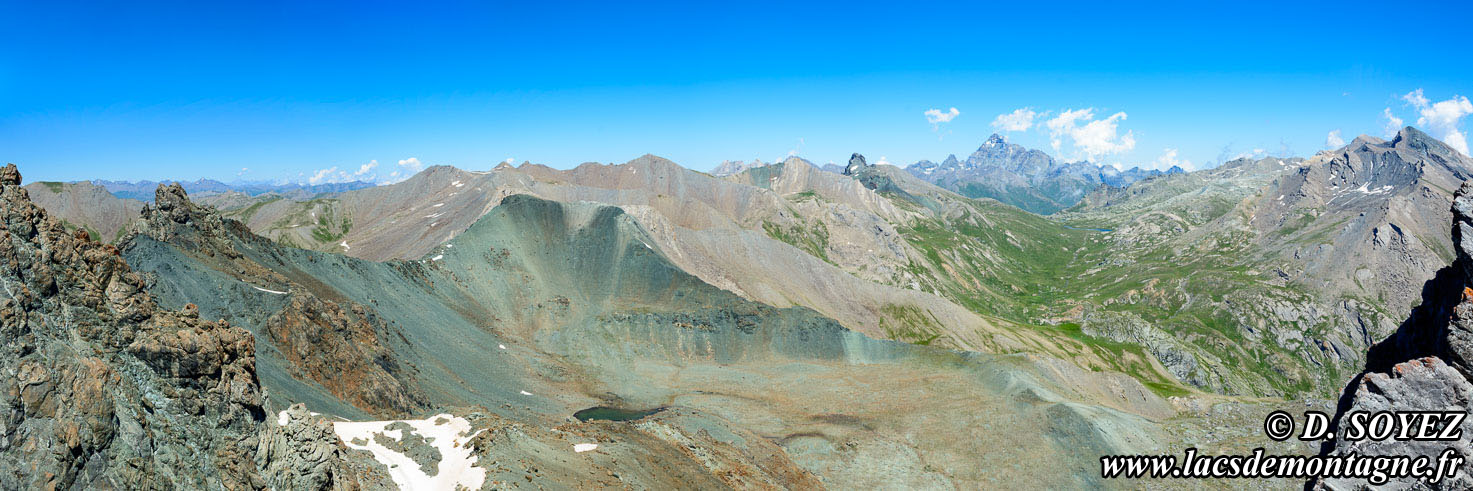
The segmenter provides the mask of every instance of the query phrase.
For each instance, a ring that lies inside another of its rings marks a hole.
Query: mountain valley
[[[98,279],[107,299],[225,327],[192,329],[251,339],[247,416],[229,432],[258,465],[231,477],[245,483],[353,483],[370,488],[446,479],[473,487],[523,485],[541,478],[603,486],[661,487],[703,482],[722,487],[968,487],[1025,481],[1053,487],[1114,486],[1098,477],[1098,455],[1150,453],[1190,440],[1221,451],[1239,449],[1244,436],[1210,431],[1223,417],[1250,420],[1275,406],[1323,407],[1376,358],[1366,354],[1424,302],[1423,286],[1458,257],[1450,228],[1454,192],[1473,172],[1473,161],[1410,126],[1388,141],[1366,136],[1306,159],[1239,159],[1208,170],[1104,177],[1100,169],[1072,175],[1046,159],[1019,175],[1095,176],[1064,183],[987,178],[1016,188],[993,197],[931,176],[960,164],[905,168],[870,164],[858,153],[837,173],[798,158],[706,175],[650,154],[619,165],[587,163],[565,171],[530,163],[476,172],[436,165],[400,183],[316,194],[187,193],[179,184],[159,185],[150,201],[117,198],[90,183],[7,183],[7,214],[78,241],[79,250],[114,249],[135,294]],[[60,485],[132,478],[87,458],[50,461]],[[158,351],[99,349],[110,367],[149,366]],[[40,324],[66,330],[74,310],[99,306],[69,299],[73,306],[37,314]],[[1042,476],[1008,464],[1021,456],[1054,459],[1065,471]],[[994,138],[969,161],[1036,153]],[[1008,203],[1018,188],[1056,208],[1045,217]],[[593,407],[633,413],[625,423],[572,416]],[[70,424],[49,412],[26,409],[24,421]],[[179,377],[156,367],[135,391]],[[990,441],[1017,441],[1017,451],[993,455]],[[381,465],[400,457],[421,463],[420,471]],[[1317,449],[1285,442],[1282,451],[1309,455]],[[82,455],[112,455],[105,440]],[[43,350],[46,363],[79,363]],[[22,273],[8,282],[46,283]],[[408,435],[442,434],[412,445]],[[436,478],[432,463],[456,472]]]

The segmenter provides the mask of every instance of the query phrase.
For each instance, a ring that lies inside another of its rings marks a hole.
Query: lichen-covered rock
[[[1368,373],[1363,375],[1355,385],[1351,404],[1347,412],[1362,412],[1369,414],[1385,411],[1466,411],[1473,400],[1473,386],[1456,371],[1435,356],[1399,363],[1388,373]],[[1394,439],[1343,441],[1349,426],[1343,423],[1339,427],[1333,453],[1340,456],[1352,453],[1365,456],[1425,455],[1435,458],[1449,447],[1466,460],[1473,460],[1473,446],[1468,438],[1453,442],[1439,441],[1399,441]],[[1384,485],[1392,489],[1473,489],[1473,475],[1463,472],[1452,479],[1444,479],[1434,487],[1409,478],[1392,480]],[[1363,479],[1325,479],[1323,486],[1332,489],[1357,489],[1366,487],[1367,481]],[[1462,435],[1473,435],[1473,420],[1464,419],[1461,424]]]
[[[254,341],[249,333],[223,322],[201,320],[196,313],[159,310],[142,287],[144,281],[126,265],[115,247],[91,241],[85,232],[71,234],[28,199],[15,166],[0,168],[0,305],[0,481],[22,488],[123,488],[259,489],[263,484],[251,458],[263,418],[263,396],[254,371]]]

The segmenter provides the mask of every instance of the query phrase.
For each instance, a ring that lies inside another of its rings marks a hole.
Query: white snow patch
[[[246,284],[257,290],[264,292],[281,295],[287,294],[289,292],[278,291],[262,288],[248,283]]]
[[[507,348],[504,344],[498,344],[499,349],[504,350],[508,349]]]
[[[1388,185],[1380,187],[1376,189],[1372,190],[1368,188],[1368,184],[1364,184],[1356,190],[1366,194],[1378,194],[1390,192],[1393,188],[1393,186]]]
[[[339,244],[346,250],[350,250],[351,248],[348,243],[344,240]]]
[[[527,391],[523,390],[519,392],[522,395],[529,396],[533,395],[533,394]]]
[[[373,421],[355,422],[333,422],[334,432],[347,447],[370,451],[375,459],[389,468],[390,476],[399,488],[408,490],[431,489],[480,488],[486,478],[486,470],[475,466],[476,461],[469,443],[475,435],[470,432],[470,424],[466,419],[446,414],[439,414],[423,420]],[[376,434],[402,441],[404,431],[386,429],[387,425],[402,421],[409,425],[431,445],[438,449],[442,455],[436,476],[428,476],[420,469],[420,465],[408,456],[387,448],[375,441]],[[364,444],[354,444],[354,439],[360,439]]]
[[[438,261],[442,259],[443,259],[443,255],[437,255],[433,257],[432,256],[431,261]]]
[[[1276,197],[1276,201],[1281,201],[1284,199],[1285,195],[1280,195],[1277,199]]]
[[[444,205],[443,201],[442,203],[438,203],[431,206],[435,208],[436,208],[444,206]]]
[[[593,443],[581,443],[574,445],[574,451],[577,453],[581,453],[594,450],[599,446]]]
[[[446,247],[449,248],[453,248],[453,244],[446,244]]]

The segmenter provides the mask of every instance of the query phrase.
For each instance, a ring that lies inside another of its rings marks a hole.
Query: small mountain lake
[[[645,410],[640,410],[599,406],[576,411],[573,416],[581,421],[599,420],[614,421],[630,421],[637,420],[661,411],[665,408],[657,408]]]

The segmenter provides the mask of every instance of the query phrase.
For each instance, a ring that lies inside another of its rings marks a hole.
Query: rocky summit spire
[[[0,168],[0,185],[21,185],[21,176],[15,164],[11,163],[7,163],[3,168]]]
[[[240,224],[224,219],[215,208],[198,205],[190,201],[184,188],[179,183],[159,184],[155,194],[154,203],[145,206],[142,212],[142,220],[135,223],[133,233],[148,236],[158,241],[172,243],[190,252],[210,257],[221,256],[226,259],[238,259],[240,255],[231,241],[227,226],[244,227]]]
[[[1000,148],[1004,147],[1007,143],[1005,138],[998,134],[994,133],[985,141],[984,146],[994,148]]]
[[[864,156],[858,153],[853,153],[843,173],[845,175],[854,176],[868,166]]]

